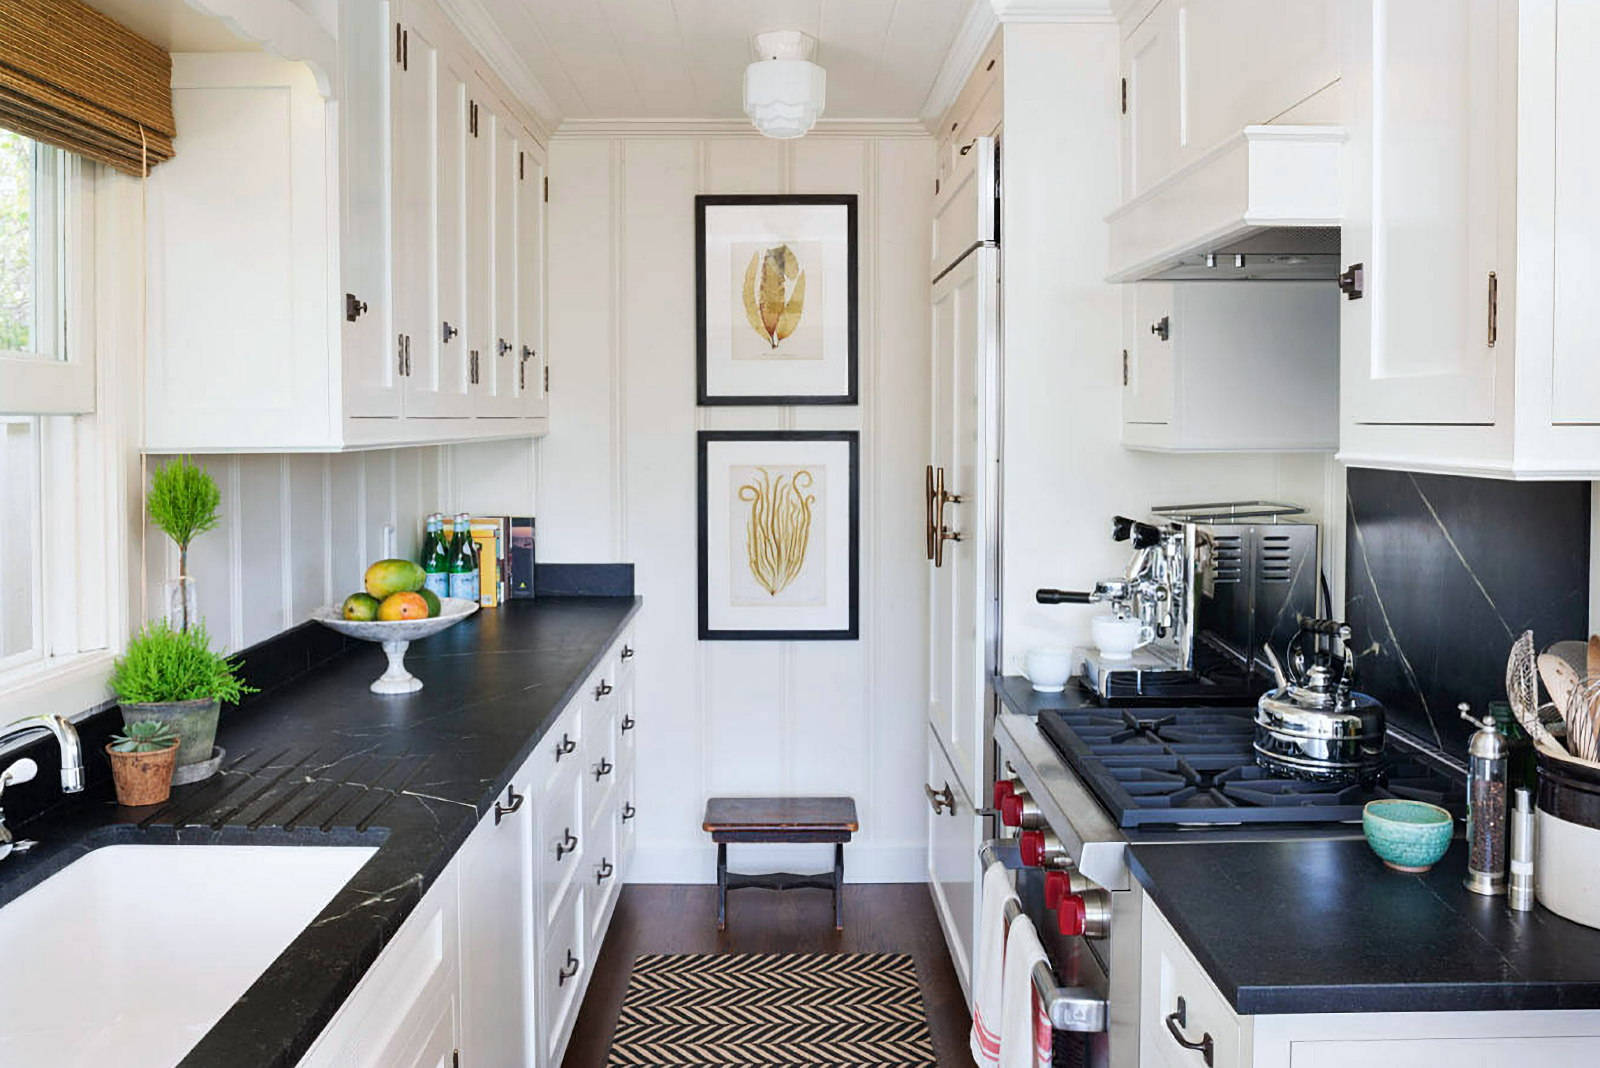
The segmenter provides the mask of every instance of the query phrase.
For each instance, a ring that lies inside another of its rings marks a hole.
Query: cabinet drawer
[[[636,628],[630,627],[617,644],[615,653],[617,665],[616,671],[619,688],[624,683],[631,681],[638,656]]]
[[[586,727],[586,738],[584,772],[584,809],[589,827],[596,828],[603,824],[602,811],[613,805],[620,776],[620,719],[618,706],[608,697],[600,709],[593,713]]]
[[[636,701],[637,689],[630,678],[625,677],[617,692],[617,762],[624,767],[629,767],[633,764],[637,736]]]
[[[590,946],[597,948],[600,943],[607,911],[615,897],[622,880],[622,868],[620,852],[619,789],[612,789],[609,800],[599,813],[586,847],[586,857],[583,865],[587,939]]]
[[[1206,975],[1153,903],[1147,897],[1143,903],[1140,990],[1140,1068],[1205,1068],[1203,1051],[1184,1048],[1170,1031],[1166,1019],[1177,1010],[1179,998],[1183,999],[1184,1016],[1178,1031],[1189,1041],[1200,1042],[1209,1034],[1213,1044],[1212,1068],[1235,1068],[1239,1063],[1240,1019]]]
[[[553,923],[559,904],[573,884],[578,881],[586,851],[588,832],[582,809],[584,781],[583,769],[577,764],[565,765],[555,780],[549,783],[540,797],[538,836],[535,849],[539,884],[540,921],[543,926]]]
[[[384,1068],[404,1062],[400,1055],[423,1029],[429,1026],[453,1000],[456,983],[457,935],[455,871],[449,871],[431,888],[369,970],[300,1064],[300,1068]]]
[[[582,731],[583,719],[579,712],[582,702],[577,698],[562,714],[545,735],[536,754],[527,764],[531,781],[537,783],[550,781],[561,772],[582,762]]]
[[[607,656],[586,682],[577,699],[583,721],[582,727],[585,738],[591,745],[598,744],[601,739],[609,746],[611,741],[601,730],[603,723],[613,716],[616,707],[618,694],[617,653],[612,653]]]
[[[626,862],[631,858],[637,837],[638,816],[637,801],[637,772],[631,763],[624,767],[624,772],[618,792],[619,802],[617,812],[619,851],[622,862],[619,866],[625,869]]]
[[[556,910],[542,952],[537,982],[541,1021],[539,1035],[544,1047],[545,1065],[558,1065],[574,1019],[590,966],[584,934],[585,887],[580,883],[573,885]]]

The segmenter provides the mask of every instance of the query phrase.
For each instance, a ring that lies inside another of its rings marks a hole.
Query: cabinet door
[[[979,878],[977,850],[981,842],[983,818],[976,814],[968,796],[963,792],[936,735],[930,731],[927,736],[927,791],[954,800],[953,807],[942,803],[937,811],[929,800],[926,812],[928,884],[953,962],[970,1005],[971,995],[971,967],[977,918]]]
[[[403,55],[395,51],[391,5],[383,0],[363,0],[339,7],[341,51],[340,133],[341,217],[340,264],[343,288],[339,298],[344,414],[351,416],[397,416],[400,412],[399,366],[389,339],[390,279],[390,167],[391,132],[384,120],[392,73],[398,79]]]
[[[438,67],[435,113],[437,117],[436,305],[435,318],[429,325],[432,360],[426,379],[415,368],[412,375],[426,383],[417,388],[424,390],[428,415],[463,417],[472,415],[473,399],[469,378],[468,344],[464,331],[468,315],[467,278],[468,86],[469,73],[458,55],[446,54]],[[413,414],[412,401],[408,394],[407,415]]]
[[[493,383],[494,301],[494,113],[482,82],[475,76],[469,82],[467,137],[466,254],[466,324],[463,335],[468,355],[470,385],[475,415],[494,415]]]
[[[398,8],[396,58],[391,95],[393,200],[392,233],[395,252],[391,349],[402,390],[405,384],[407,346],[425,342],[432,306],[431,270],[436,255],[431,217],[435,200],[433,75],[438,57],[437,48],[426,28],[409,20],[414,2]]]
[[[476,138],[481,175],[472,182],[481,197],[474,209],[473,225],[482,229],[481,243],[473,254],[484,270],[482,302],[476,307],[482,316],[483,329],[477,334],[478,365],[476,414],[482,417],[511,417],[518,416],[515,357],[516,316],[515,193],[516,141],[507,122],[479,81],[474,88]]]
[[[547,417],[549,412],[544,369],[546,365],[544,310],[546,253],[544,185],[546,171],[544,154],[529,134],[524,134],[518,158],[516,226],[517,302],[517,384],[520,395],[520,413],[528,417]]]
[[[453,997],[442,1009],[430,1028],[421,1034],[412,1038],[401,1047],[385,1051],[385,1055],[379,1063],[396,1068],[460,1068],[460,1052],[455,1039],[457,1005]]]
[[[1123,44],[1127,100],[1123,123],[1124,165],[1124,197],[1136,196],[1177,167],[1181,149],[1180,128],[1180,80],[1176,2],[1164,0],[1140,23]]]
[[[928,563],[932,620],[929,655],[929,719],[950,753],[960,788],[973,795],[981,788],[986,766],[989,690],[993,567],[989,534],[992,498],[989,479],[997,432],[988,415],[996,377],[997,248],[979,248],[962,259],[932,287],[931,467],[936,493],[942,471],[946,502],[930,501],[933,524],[949,532]]]
[[[1552,422],[1559,424],[1600,424],[1600,337],[1595,330],[1592,296],[1600,282],[1600,196],[1600,141],[1593,136],[1593,105],[1600,97],[1600,67],[1593,59],[1600,51],[1600,5],[1586,0],[1556,0],[1555,112],[1554,255]],[[1518,350],[1523,358],[1537,358],[1526,347]]]
[[[544,1068],[558,1068],[575,1021],[591,963],[589,947],[585,941],[584,902],[586,888],[579,884],[563,897],[553,917],[543,946],[536,980],[540,1013],[539,1040]]]
[[[462,1007],[462,1047],[467,1065],[524,1065],[530,1058],[525,1022],[532,1019],[526,984],[528,965],[533,956],[532,925],[533,903],[531,861],[533,815],[526,776],[519,773],[509,790],[474,831],[460,853],[460,940]]]
[[[1357,423],[1426,424],[1483,424],[1493,422],[1495,388],[1493,287],[1508,287],[1510,271],[1496,273],[1501,199],[1500,154],[1516,150],[1497,118],[1501,90],[1499,0],[1365,0],[1349,5],[1342,65],[1347,98],[1346,205],[1342,242],[1344,263],[1363,265],[1362,297],[1343,302],[1340,349],[1346,370],[1343,402],[1348,418]]]
[[[1173,287],[1168,283],[1139,283],[1124,287],[1124,342],[1127,352],[1122,394],[1124,423],[1167,424],[1173,419],[1175,396],[1175,337]]]

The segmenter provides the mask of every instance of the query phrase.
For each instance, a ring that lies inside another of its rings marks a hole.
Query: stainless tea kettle
[[[1291,670],[1287,675],[1270,645],[1264,649],[1276,677],[1277,687],[1259,698],[1253,742],[1257,764],[1272,773],[1316,781],[1351,782],[1370,772],[1380,759],[1386,734],[1383,706],[1373,697],[1350,690],[1354,677],[1354,652],[1348,647],[1353,632],[1346,622],[1307,618],[1286,648]]]

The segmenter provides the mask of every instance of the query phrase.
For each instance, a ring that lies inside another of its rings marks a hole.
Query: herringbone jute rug
[[[876,1068],[938,1068],[912,957],[899,954],[654,954],[637,957],[610,1049],[608,1065],[690,1066],[756,1068],[872,1066]]]

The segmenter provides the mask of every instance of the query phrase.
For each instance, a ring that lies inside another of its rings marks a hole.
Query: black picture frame
[[[702,430],[697,433],[697,492],[698,636],[700,641],[859,641],[860,616],[860,431],[850,430],[802,431],[735,430]],[[718,441],[844,441],[849,447],[848,523],[849,527],[848,597],[848,624],[845,628],[829,630],[712,630],[709,625],[708,492],[708,460],[710,443]]]
[[[695,269],[697,348],[697,406],[795,406],[832,405],[853,406],[859,404],[859,291],[858,196],[854,194],[703,194],[695,196]],[[847,391],[843,394],[815,395],[709,395],[707,378],[708,336],[707,330],[706,243],[706,212],[708,208],[727,206],[757,206],[762,205],[818,206],[823,205],[844,205],[847,210]]]

